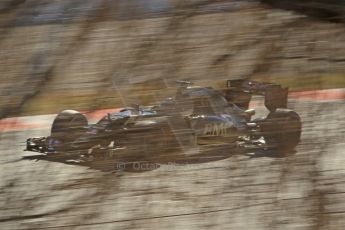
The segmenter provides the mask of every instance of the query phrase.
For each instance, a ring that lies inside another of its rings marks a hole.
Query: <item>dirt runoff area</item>
[[[117,107],[134,103],[152,103],[167,95],[177,79],[191,80],[202,85],[224,86],[225,79],[248,78],[279,82],[296,90],[344,87],[345,53],[345,29],[343,23],[316,18],[299,11],[287,9],[278,4],[265,4],[255,1],[233,1],[212,3],[208,1],[198,4],[176,4],[174,10],[164,13],[149,15],[136,13],[137,17],[127,17],[121,14],[124,10],[116,4],[106,1],[88,1],[71,3],[53,2],[44,4],[39,1],[19,1],[7,10],[5,2],[0,15],[0,54],[1,58],[0,117],[11,116],[15,114],[38,114],[55,113],[67,108],[90,109]],[[63,7],[75,9],[72,13],[65,11]],[[54,21],[54,16],[67,19]],[[134,10],[129,3],[129,9]]]

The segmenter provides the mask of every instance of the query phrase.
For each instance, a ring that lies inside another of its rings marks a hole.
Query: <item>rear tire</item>
[[[266,144],[274,146],[281,151],[290,151],[294,149],[300,141],[302,124],[301,126],[301,120],[298,114],[292,110],[284,109],[277,109],[276,111],[270,112],[263,123],[262,127],[262,131],[266,133],[264,137]]]

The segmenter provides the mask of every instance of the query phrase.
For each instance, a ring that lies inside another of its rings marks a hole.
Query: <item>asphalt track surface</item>
[[[24,152],[25,141],[28,137],[49,135],[49,127],[30,127],[20,130],[8,130],[0,133],[0,205],[0,229],[177,229],[344,229],[345,225],[344,213],[345,171],[345,123],[344,119],[345,107],[345,100],[322,100],[301,98],[290,100],[289,107],[296,110],[301,115],[303,122],[302,140],[295,152],[283,157],[277,157],[271,152],[256,152],[244,154],[232,154],[227,151],[225,159],[215,160],[224,153],[214,153],[213,158],[199,164],[167,164],[151,170],[112,172],[114,166],[111,162],[107,171],[96,168],[43,160],[31,160],[24,158],[35,154],[31,152]],[[258,116],[263,114],[262,103],[257,101]]]

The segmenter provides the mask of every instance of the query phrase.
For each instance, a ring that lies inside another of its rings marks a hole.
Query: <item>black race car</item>
[[[242,148],[267,149],[274,149],[279,153],[293,150],[300,141],[301,131],[301,119],[297,113],[286,108],[287,102],[288,89],[276,84],[255,82],[244,80],[228,80],[226,89],[218,90],[208,87],[198,87],[187,81],[179,81],[179,87],[174,98],[168,98],[157,106],[137,106],[125,108],[117,112],[109,113],[95,124],[89,125],[85,116],[77,111],[66,110],[57,115],[52,125],[51,135],[47,137],[29,138],[27,142],[26,150],[44,153],[48,156],[61,157],[68,159],[84,159],[91,161],[98,159],[114,159],[124,161],[135,161],[142,160],[149,161],[159,158],[173,158],[178,155],[172,153],[179,152],[179,157],[188,156],[191,150],[216,146],[225,146],[229,152]],[[248,109],[252,95],[262,95],[265,100],[265,105],[269,112],[267,117],[259,119],[251,119],[256,110]]]

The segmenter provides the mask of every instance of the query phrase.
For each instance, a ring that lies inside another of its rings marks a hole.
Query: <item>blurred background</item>
[[[0,229],[44,229],[48,228],[85,229],[280,229],[344,229],[345,155],[344,93],[345,83],[345,0],[340,0],[105,0],[0,0],[0,119],[0,205]],[[106,109],[138,104],[153,104],[172,93],[177,80],[189,80],[198,85],[224,88],[227,79],[248,79],[280,83],[297,96],[307,92],[313,97],[290,99],[289,106],[301,115],[303,122],[302,141],[294,155],[284,158],[265,157],[252,159],[247,156],[235,156],[222,161],[204,164],[197,167],[171,167],[140,173],[115,174],[98,170],[52,162],[22,161],[25,138],[49,133],[48,128],[40,129],[10,130],[11,126],[20,123],[14,117],[35,116],[35,128],[41,121],[36,115],[55,114],[65,109],[88,110]]]

